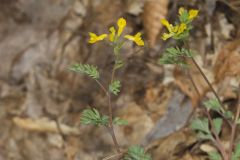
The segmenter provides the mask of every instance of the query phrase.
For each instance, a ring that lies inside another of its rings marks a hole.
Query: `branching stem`
[[[109,120],[109,126],[107,126],[107,128],[111,136],[115,147],[117,152],[120,153],[121,153],[118,142],[117,141],[114,130],[113,125],[113,116],[112,111],[111,96],[110,94],[107,90],[99,80],[95,80],[99,86],[104,92],[107,95],[108,99],[108,104]],[[113,76],[115,75],[113,74],[112,74]]]

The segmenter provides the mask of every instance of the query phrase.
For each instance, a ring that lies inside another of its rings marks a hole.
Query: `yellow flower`
[[[185,23],[181,23],[177,30],[177,35],[178,35],[184,32],[185,30],[186,28],[187,30],[187,25]]]
[[[114,27],[110,27],[109,32],[110,30],[109,39],[112,43],[113,42],[115,38],[116,31]]]
[[[180,7],[178,11],[179,15],[181,16],[185,10],[183,7]]]
[[[141,37],[141,33],[139,31],[137,34],[133,36],[131,35],[125,35],[124,37],[129,40],[134,41],[137,45],[142,46],[144,46],[144,42]]]
[[[197,10],[191,9],[189,12],[189,18],[188,16],[189,20],[190,20],[194,19],[198,14],[199,10]]]
[[[162,35],[162,39],[165,40],[169,39],[170,37],[174,37],[175,35],[177,36],[182,33],[187,29],[187,25],[184,23],[182,23],[179,25],[174,26],[167,21],[166,19],[162,19],[161,22],[164,26],[166,26],[167,29],[169,33],[165,33]]]
[[[118,33],[117,36],[118,34],[118,38],[121,34],[126,25],[126,20],[123,18],[119,18],[117,23],[118,27]]]
[[[169,33],[163,33],[162,38],[164,41],[168,39],[174,35],[171,33],[167,34]]]
[[[172,24],[168,24],[170,23],[165,19],[162,19],[161,22],[168,30],[170,32],[172,32],[173,28]]]
[[[90,32],[89,31],[90,40],[89,38],[89,43],[97,43],[95,42],[100,41],[106,38],[107,36],[107,34],[102,34],[98,36],[94,33]]]

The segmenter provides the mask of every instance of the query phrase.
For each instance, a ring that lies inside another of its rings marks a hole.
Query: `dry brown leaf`
[[[148,0],[145,4],[144,6],[143,21],[144,26],[148,41],[149,41],[149,46],[153,48],[156,42],[156,39],[159,33],[161,28],[162,28],[162,24],[160,22],[161,19],[165,18],[166,15],[168,10],[168,0]]]
[[[194,82],[199,92],[200,96],[199,96],[192,83],[189,76],[188,75],[186,70],[183,70],[186,72],[184,72],[177,67],[175,68],[174,72],[175,82],[178,86],[185,94],[191,98],[193,106],[196,106],[201,98],[207,93],[210,89],[208,85],[198,70],[196,66],[189,61],[189,68],[188,66],[189,74],[191,75]],[[195,59],[198,64],[201,68],[201,69],[204,73],[212,85],[213,85],[214,81],[215,83],[213,74],[210,69],[206,69],[202,67],[203,65],[202,61],[200,57],[196,57]]]
[[[163,85],[160,85],[156,86],[149,86],[146,90],[145,96],[144,98],[144,102],[146,105],[146,106],[151,113],[151,116],[154,122],[156,122],[162,116],[167,112],[167,106],[169,102],[169,98],[170,99],[172,94],[172,90],[167,87]]]
[[[217,82],[221,81],[227,76],[232,76],[232,77],[240,75],[240,40],[236,40],[231,42],[230,42],[226,45],[223,47],[218,56],[215,64],[214,69],[215,78]]]
[[[43,132],[48,132],[59,133],[59,130],[55,121],[52,121],[46,118],[39,119],[33,120],[34,119],[24,118],[14,117],[13,120],[14,123],[18,126],[24,129],[32,131]],[[78,129],[77,128],[73,128],[64,124],[60,124],[60,127],[63,134],[70,135],[78,135],[80,134]]]

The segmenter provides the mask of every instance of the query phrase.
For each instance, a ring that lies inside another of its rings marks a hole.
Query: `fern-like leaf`
[[[75,64],[69,67],[71,68],[69,68],[71,71],[78,72],[82,74],[85,74],[94,79],[99,79],[99,73],[97,67],[92,65],[86,64]]]
[[[97,125],[102,125],[107,126],[108,124],[108,118],[109,120],[108,116],[103,115],[102,117],[99,112],[95,109],[94,108],[92,109],[86,109],[82,112],[81,119],[82,120],[80,120],[82,124],[86,124],[86,125],[90,124]]]
[[[116,80],[112,82],[109,86],[109,91],[113,93],[114,95],[118,95],[119,91],[120,93],[121,84],[119,80]]]
[[[151,160],[151,159],[150,155],[146,154],[143,148],[139,146],[132,146],[130,147],[129,148],[127,154],[124,156],[124,160]]]

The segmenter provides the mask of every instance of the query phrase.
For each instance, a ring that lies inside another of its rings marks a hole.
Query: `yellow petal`
[[[134,41],[136,42],[135,43],[139,46],[144,46],[144,41],[142,39],[138,39]]]
[[[189,19],[191,20],[195,18],[198,14],[199,10],[197,10],[191,9],[189,12]]]
[[[137,38],[141,38],[141,35],[143,35],[139,32],[133,37]]]
[[[178,11],[179,15],[181,16],[185,10],[183,7],[180,7]]]
[[[179,25],[175,25],[177,26],[174,26],[172,31],[175,33],[177,33],[179,28]]]
[[[89,34],[90,38],[88,42],[91,43],[95,43],[97,40],[97,35],[95,33],[89,32]]]
[[[166,19],[162,19],[161,22],[167,29],[170,33],[172,30],[172,25],[170,24],[169,23]]]
[[[185,23],[181,23],[178,29],[177,34],[180,34],[184,32],[187,27]]]
[[[107,36],[107,34],[103,34],[99,36],[98,37],[95,33],[89,32],[89,34],[90,38],[88,42],[91,43],[96,43],[98,41],[105,39]]]
[[[128,35],[126,35],[123,37],[129,40],[134,41],[134,36]]]
[[[115,37],[115,33],[116,31],[114,27],[110,27],[109,32],[110,30],[109,39],[112,43],[113,42]]]
[[[171,36],[172,38],[172,34],[163,33],[162,38],[164,41],[170,38]]]
[[[101,35],[97,37],[98,42],[99,41],[105,39],[107,36],[107,34],[101,34]]]
[[[119,18],[119,19],[117,23],[118,27],[118,36],[120,36],[122,32],[126,25],[126,20],[123,18]]]

